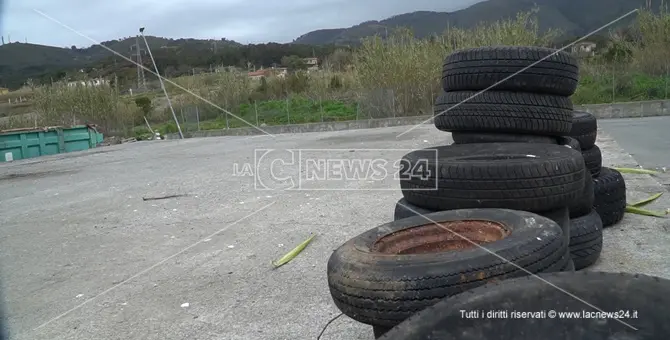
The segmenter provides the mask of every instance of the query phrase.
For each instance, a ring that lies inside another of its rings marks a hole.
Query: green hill
[[[307,33],[297,38],[294,42],[301,44],[334,44],[347,45],[359,43],[362,38],[378,34],[383,36],[388,30],[398,27],[408,27],[412,29],[417,37],[426,37],[432,34],[440,33],[451,27],[468,28],[483,22],[490,22],[512,17],[521,11],[528,11],[537,6],[539,10],[538,18],[542,31],[551,28],[561,29],[567,36],[577,36],[586,34],[608,23],[618,17],[634,9],[644,7],[646,0],[487,0],[458,11],[450,12],[436,12],[420,11],[399,15],[380,21],[369,21],[347,28],[320,30]],[[634,15],[620,22],[619,26],[630,23]]]
[[[303,57],[315,56],[321,58],[333,52],[336,45],[356,45],[362,38],[375,35],[384,35],[398,27],[410,27],[417,37],[424,37],[443,32],[449,27],[467,28],[483,22],[489,22],[513,17],[519,12],[538,8],[537,17],[542,29],[555,28],[562,30],[566,38],[587,33],[636,8],[644,7],[646,0],[488,0],[451,13],[422,11],[398,15],[381,21],[369,21],[347,28],[317,30],[299,37],[291,44],[278,44],[274,43],[251,45],[244,45],[227,40],[171,39],[148,36],[147,39],[159,67],[166,76],[177,76],[218,65],[232,65],[247,69],[248,64],[257,67],[267,67],[281,62],[282,57],[292,55]],[[135,82],[136,72],[133,65],[99,46],[62,48],[24,43],[13,43],[0,46],[0,87],[20,88],[29,78],[40,84],[69,77],[82,68],[88,76],[114,77],[124,86]],[[131,54],[136,40],[134,36],[117,40],[107,41],[102,44],[126,56]],[[635,17],[620,21],[619,25],[629,24]]]
[[[70,48],[64,48],[26,43],[16,42],[0,46],[0,87],[18,88],[29,78],[49,78],[58,77],[68,70],[84,68],[93,68],[109,59],[113,59],[115,55],[99,45],[95,45],[85,48],[78,48],[74,46]],[[218,48],[242,45],[233,41],[225,40],[172,39],[147,36],[148,43],[154,53],[159,54],[166,50],[212,51]],[[132,53],[136,40],[132,37],[123,39],[102,42],[103,45],[128,57]],[[140,41],[140,47],[144,48],[144,43]],[[123,62],[120,57],[115,58]]]

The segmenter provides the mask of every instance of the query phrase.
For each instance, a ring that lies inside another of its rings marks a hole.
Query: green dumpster
[[[96,147],[101,143],[103,138],[102,134],[97,131],[94,126],[86,125],[80,125],[67,128],[61,127],[49,127],[34,129],[20,129],[0,131],[0,162],[6,162],[16,160],[61,153],[85,150]]]

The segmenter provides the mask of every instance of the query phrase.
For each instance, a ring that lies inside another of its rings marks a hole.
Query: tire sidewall
[[[502,209],[463,209],[431,213],[424,216],[417,216],[391,222],[369,230],[352,239],[337,250],[333,255],[345,253],[355,257],[360,264],[373,266],[394,268],[394,267],[419,263],[444,265],[445,262],[470,260],[483,256],[496,254],[501,251],[507,250],[533,242],[538,238],[542,239],[563,237],[562,228],[555,222],[542,216],[527,212]],[[457,221],[472,220],[485,221],[502,224],[509,234],[503,239],[480,246],[462,250],[423,254],[405,254],[401,255],[376,253],[372,251],[372,247],[379,239],[402,230],[420,226],[444,222]]]

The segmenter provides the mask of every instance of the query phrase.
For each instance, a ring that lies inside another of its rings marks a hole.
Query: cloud
[[[283,2],[252,0],[125,0],[107,1],[63,0],[46,2],[39,0],[6,1],[1,25],[2,36],[10,35],[13,41],[22,41],[27,38],[28,42],[58,46],[90,46],[92,42],[45,18],[34,11],[36,9],[98,41],[111,40],[135,35],[141,26],[146,27],[145,34],[173,38],[226,38],[243,43],[278,42],[289,42],[301,35],[313,30],[327,28],[348,27],[369,20],[379,20],[395,15],[420,10],[451,11],[463,8],[482,0],[451,0],[448,5],[433,0],[318,0],[287,0]]]

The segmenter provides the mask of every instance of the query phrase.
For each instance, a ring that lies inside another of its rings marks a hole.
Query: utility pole
[[[141,66],[143,65],[141,53],[142,49],[140,48],[139,41],[139,35],[137,35],[136,38],[136,44],[135,44],[137,68],[137,75],[138,89],[142,89],[146,90],[147,89],[146,85],[146,81],[143,67]]]
[[[148,52],[150,58],[155,70],[162,89],[167,101],[168,106],[170,109],[178,131],[180,139],[184,139],[184,136],[182,130],[171,102],[166,88],[165,87],[163,80],[156,63],[146,38],[143,32],[145,28],[141,27],[139,30],[140,34],[142,37]]]

